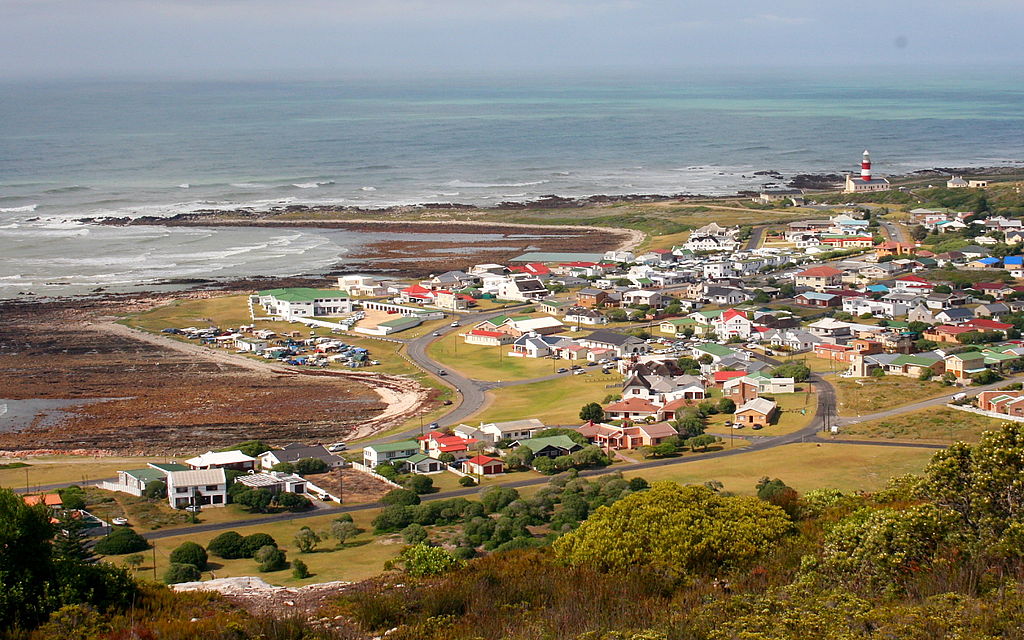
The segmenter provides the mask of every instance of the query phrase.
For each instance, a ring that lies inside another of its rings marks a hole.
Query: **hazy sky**
[[[1024,63],[1024,0],[775,0],[771,1],[697,0],[0,0],[0,77],[28,77],[122,75],[230,76],[238,73],[276,75],[295,70],[312,74],[438,71],[643,68],[813,64],[834,66],[838,76],[848,69],[898,64],[999,65]]]

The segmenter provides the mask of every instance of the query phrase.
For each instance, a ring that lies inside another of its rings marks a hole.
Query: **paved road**
[[[909,241],[902,227],[892,222],[881,221],[880,224],[888,233],[891,240],[898,242],[904,243]]]
[[[751,235],[745,246],[745,250],[752,250],[757,249],[760,243],[762,235],[763,235],[766,227],[762,226],[754,226],[752,229]]]

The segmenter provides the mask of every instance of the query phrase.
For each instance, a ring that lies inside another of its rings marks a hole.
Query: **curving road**
[[[905,243],[909,241],[902,227],[894,223],[885,221],[880,221],[880,225],[886,230],[891,240],[896,242]]]

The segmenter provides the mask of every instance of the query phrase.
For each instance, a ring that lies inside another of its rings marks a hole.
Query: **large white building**
[[[169,472],[166,477],[168,503],[174,508],[183,508],[189,506],[208,506],[221,507],[227,503],[227,483],[224,468],[212,468],[208,469]]]
[[[346,293],[338,290],[303,288],[285,288],[260,291],[258,295],[259,302],[267,311],[270,315],[286,320],[297,318],[320,317],[329,317],[352,312],[353,304]]]
[[[890,185],[887,179],[873,177],[871,171],[871,162],[869,153],[866,149],[863,154],[861,166],[861,171],[859,176],[847,175],[843,192],[846,193],[860,193],[869,192],[886,191],[890,189]]]

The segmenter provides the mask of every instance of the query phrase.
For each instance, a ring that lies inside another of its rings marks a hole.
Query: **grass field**
[[[182,299],[127,318],[123,323],[133,327],[153,332],[157,332],[167,327],[183,328],[190,326],[204,327],[213,324],[222,328],[235,327],[251,323],[245,295],[215,297],[207,299]],[[283,331],[290,323],[276,322],[267,322],[256,325],[262,328],[266,328],[276,331]]]
[[[428,355],[445,366],[470,378],[487,381],[501,381],[530,379],[553,374],[557,368],[565,366],[562,362],[544,358],[532,358],[512,357],[507,354],[512,350],[511,345],[489,346],[465,344],[459,331],[449,334],[432,342],[427,349]]]
[[[915,378],[888,375],[878,378],[872,377],[855,379],[838,378],[833,381],[837,391],[838,413],[844,416],[863,415],[891,409],[954,392],[954,390],[935,381],[921,381]]]
[[[383,569],[384,563],[397,555],[403,546],[399,537],[373,538],[370,523],[380,510],[353,512],[354,522],[366,531],[355,538],[343,549],[336,549],[336,540],[325,537],[318,550],[308,554],[298,554],[293,542],[294,536],[301,527],[308,526],[323,535],[337,514],[249,527],[242,526],[232,529],[244,535],[260,532],[273,536],[281,548],[287,550],[289,561],[300,557],[308,566],[313,576],[303,580],[293,578],[290,569],[261,574],[254,559],[227,560],[211,557],[211,568],[202,574],[204,579],[213,577],[259,576],[273,584],[292,586],[296,585],[337,580],[361,580],[379,574]],[[206,546],[212,538],[223,532],[196,533],[155,540],[156,576],[159,580],[167,568],[171,551],[183,542],[192,541]],[[140,577],[153,579],[153,551],[143,552],[145,560],[139,572]],[[117,563],[120,557],[109,558]]]
[[[575,425],[579,423],[579,410],[587,402],[600,402],[609,394],[618,394],[623,377],[616,373],[605,375],[591,368],[586,375],[577,376],[566,374],[563,379],[533,383],[499,389],[490,393],[494,400],[479,413],[467,420],[468,424],[480,419],[485,422],[511,420],[530,417],[539,419],[548,425]],[[606,387],[615,384],[614,388]]]
[[[948,444],[955,441],[976,442],[983,431],[999,428],[1003,421],[969,412],[942,407],[934,407],[924,410],[903,414],[889,418],[844,426],[841,430],[842,437],[860,438],[876,440],[915,441],[942,444]]]
[[[167,457],[92,457],[82,456],[47,456],[26,458],[24,461],[30,466],[12,469],[0,469],[0,486],[22,489],[60,483],[74,483],[115,477],[118,470],[144,467],[150,462],[169,462]]]
[[[859,490],[871,491],[883,488],[889,478],[908,473],[920,472],[933,454],[932,450],[867,445],[823,444],[800,443],[742,455],[650,469],[626,472],[625,477],[641,476],[649,481],[670,480],[686,484],[702,484],[710,479],[722,482],[725,490],[747,494],[753,493],[756,482],[762,477],[780,478],[801,493],[816,488],[833,488],[848,492]]]

